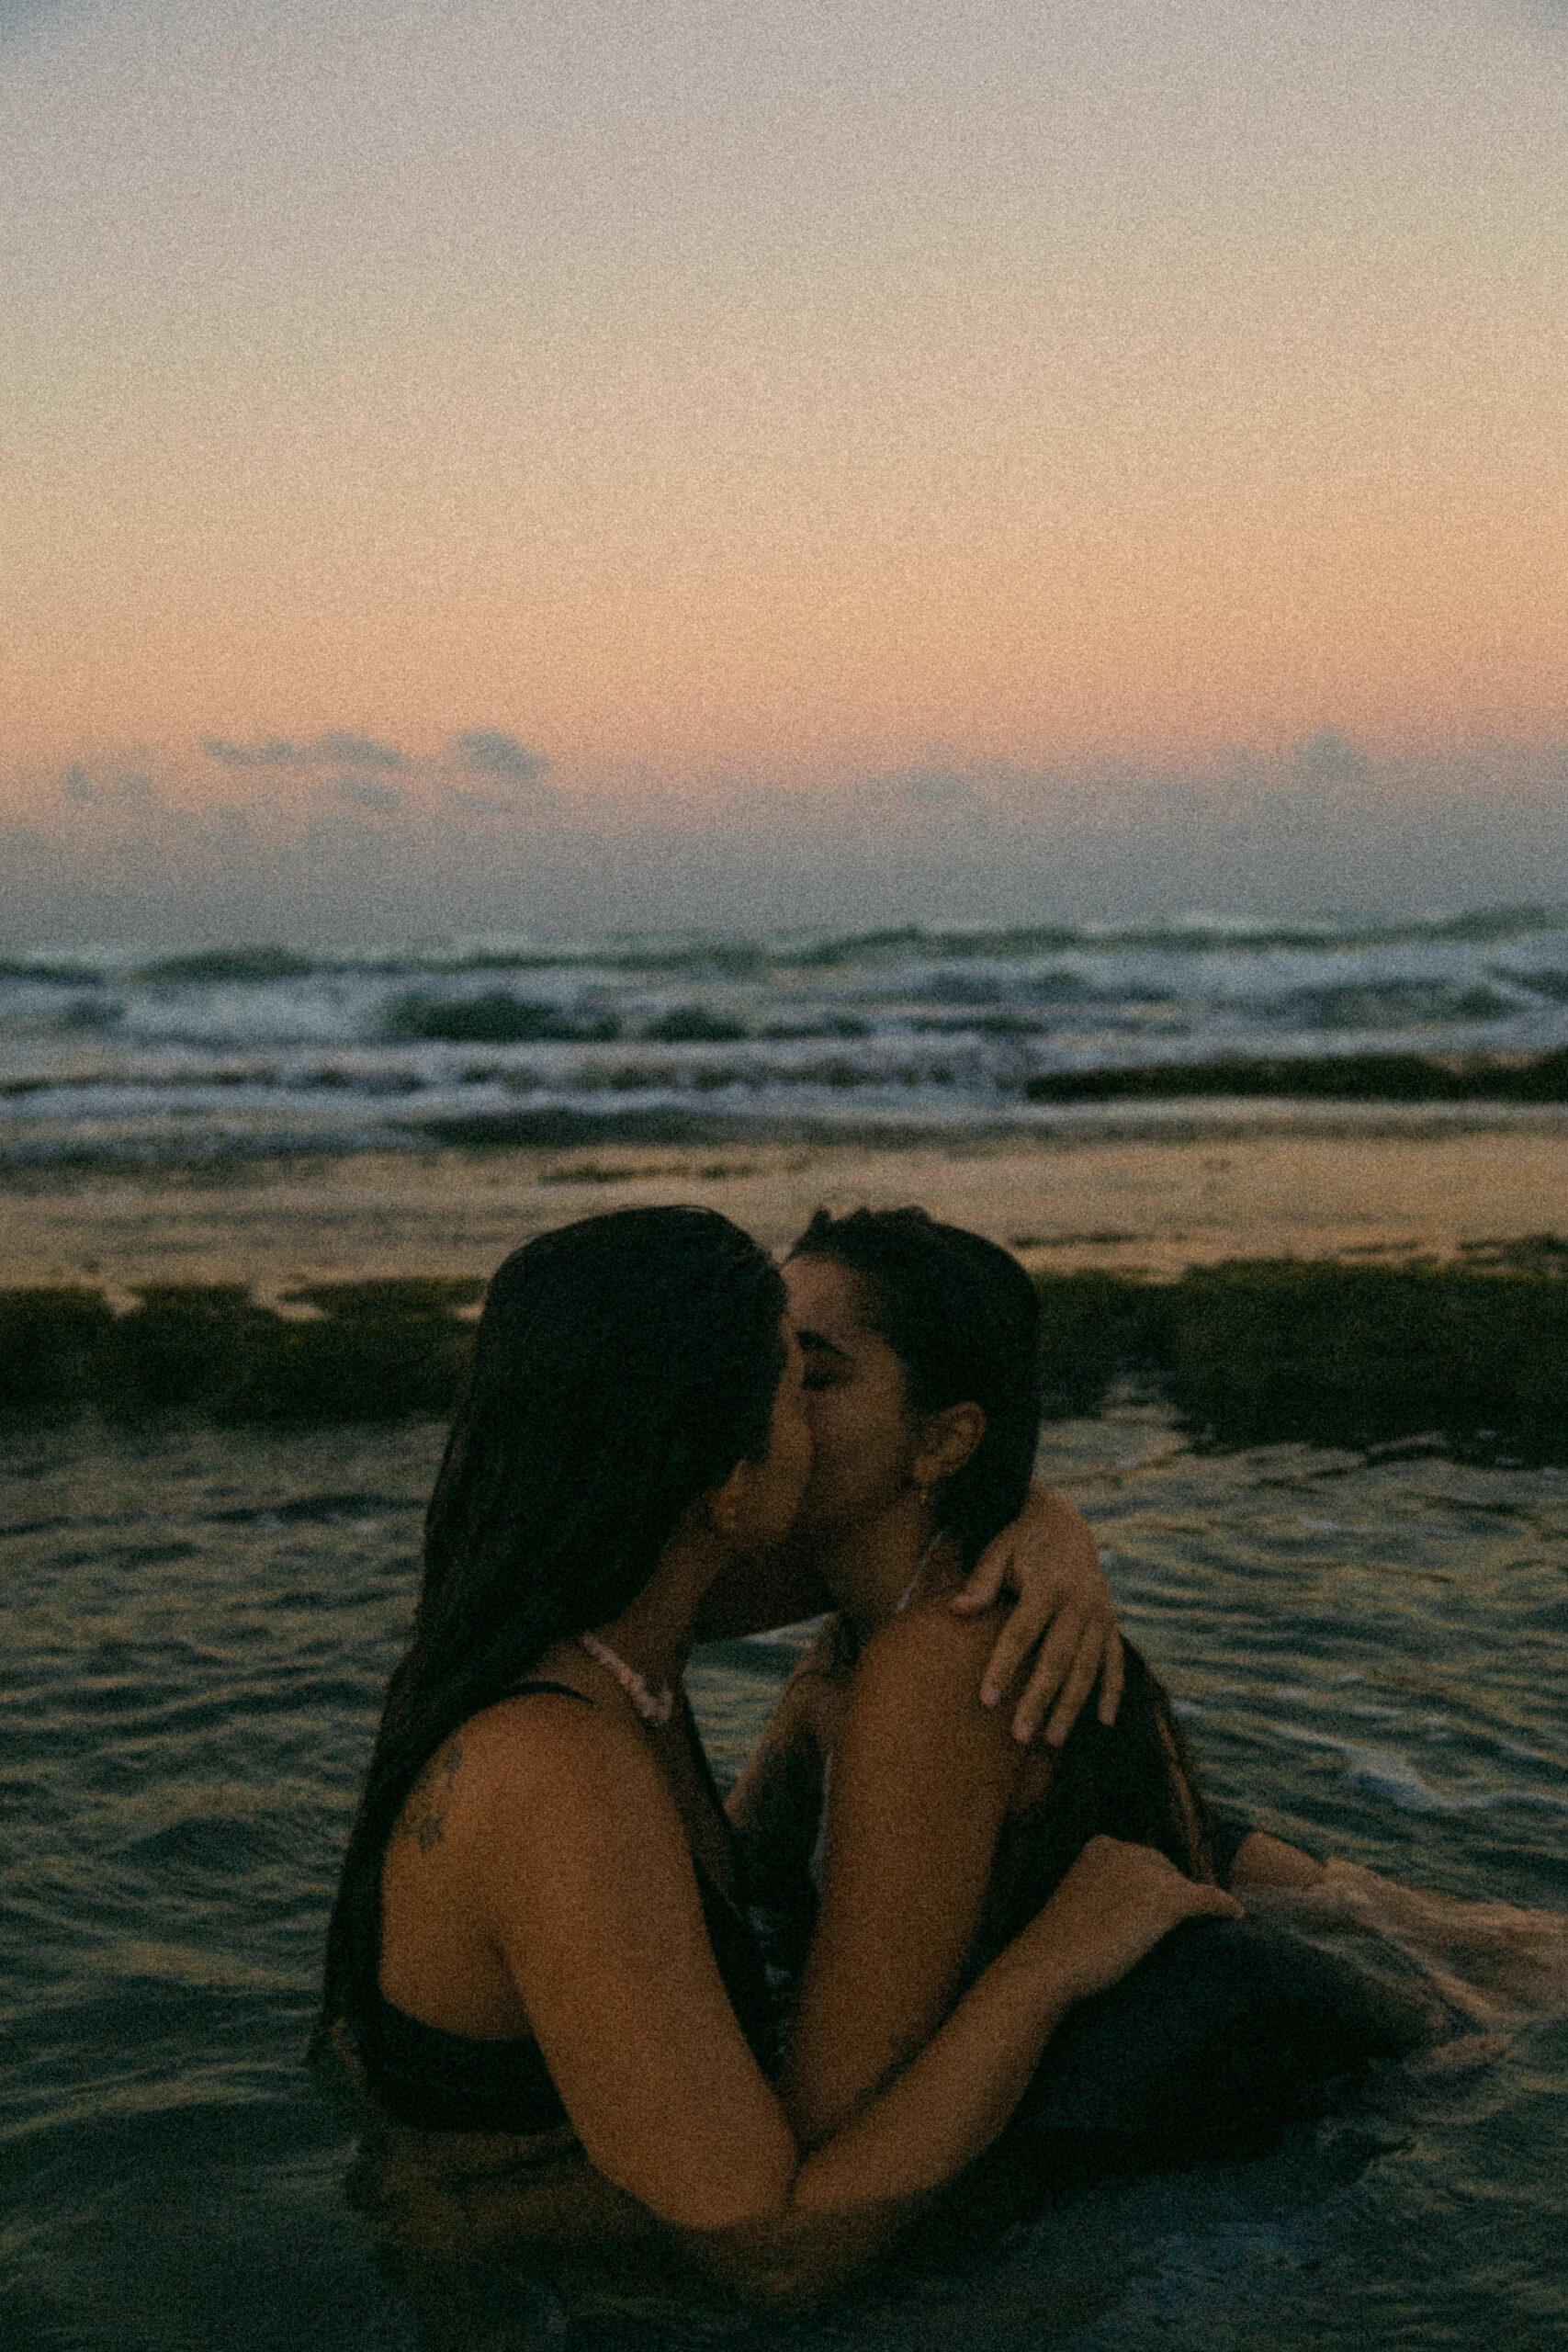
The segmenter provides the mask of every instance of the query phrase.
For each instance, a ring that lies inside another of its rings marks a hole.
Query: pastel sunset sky
[[[1568,894],[1568,6],[1561,0],[0,0],[0,322],[5,370],[0,926],[4,936],[375,933],[487,925],[1125,911],[1151,906]]]

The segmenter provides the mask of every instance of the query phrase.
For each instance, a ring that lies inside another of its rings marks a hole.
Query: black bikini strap
[[[579,1700],[592,1707],[594,1702],[587,1695],[563,1683],[547,1679],[529,1679],[519,1683],[502,1695],[505,1697],[537,1694],[560,1695]]]

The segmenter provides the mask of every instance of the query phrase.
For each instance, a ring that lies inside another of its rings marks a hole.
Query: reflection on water
[[[78,2351],[388,2352],[430,2340],[343,2191],[353,2138],[301,2073],[325,1909],[379,1696],[411,1604],[421,1509],[439,1442],[433,1429],[270,1436],[186,1431],[143,1442],[84,1427],[10,1442],[0,1538],[11,1729],[1,1767],[10,1827],[3,1881],[6,2025],[0,2075],[0,2311],[6,2346]],[[1129,1627],[1168,1674],[1216,1792],[1286,1838],[1450,1893],[1502,1905],[1568,1905],[1568,1479],[1550,1471],[1465,1466],[1417,1447],[1371,1459],[1291,1447],[1196,1455],[1157,1413],[1134,1409],[1052,1430],[1044,1463],[1097,1520]],[[1489,2064],[1405,2081],[1255,2163],[1097,2190],[964,2265],[897,2277],[797,2324],[743,2319],[692,2296],[649,2301],[601,2278],[563,2303],[502,2274],[469,2289],[479,2338],[609,2346],[1070,2346],[1072,2352],[1428,2346],[1559,2346],[1568,2335],[1560,2232],[1568,2040],[1547,1956]],[[722,1774],[735,1770],[793,1654],[789,1640],[716,1647],[695,1668],[693,1692]]]

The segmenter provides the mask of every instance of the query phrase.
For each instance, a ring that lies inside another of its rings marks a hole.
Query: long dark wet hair
[[[329,1926],[319,2041],[340,2016],[353,2024],[373,1995],[378,1963],[380,1867],[386,1843],[415,1779],[453,1731],[516,1686],[552,1644],[613,1620],[642,1591],[687,1509],[745,1461],[764,1456],[785,1354],[779,1329],[786,1300],[777,1268],[739,1227],[713,1211],[665,1206],[608,1214],[545,1234],[508,1257],[489,1287],[465,1396],[457,1413],[425,1519],[423,1587],[407,1649],[392,1676]]]
[[[816,1214],[789,1255],[829,1261],[852,1272],[862,1283],[869,1321],[901,1362],[909,1408],[920,1415],[960,1402],[978,1403],[986,1415],[986,1432],[971,1459],[933,1496],[937,1528],[952,1536],[965,1569],[1022,1509],[1037,1452],[1042,1408],[1041,1319],[1035,1285],[1012,1254],[976,1234],[932,1219],[918,1207]],[[1156,1848],[1190,1877],[1213,1876],[1212,1824],[1193,1759],[1162,1685],[1137,1651],[1126,1644],[1126,1679],[1116,1724],[1110,1729],[1099,1723],[1092,1696],[1080,1712],[1010,1869],[991,1888],[985,1943],[990,1954],[1025,1924],[1090,1838],[1100,1833]]]

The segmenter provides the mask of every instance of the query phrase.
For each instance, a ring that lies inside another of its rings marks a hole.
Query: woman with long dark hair
[[[733,1851],[680,1679],[705,1593],[741,1562],[776,1548],[792,1523],[811,1464],[799,1352],[777,1270],[734,1226],[705,1211],[657,1208],[595,1218],[540,1238],[508,1260],[490,1286],[470,1378],[429,1507],[423,1584],[409,1650],[393,1676],[330,1928],[321,2041],[350,2058],[396,2146],[423,2154],[440,2205],[427,2238],[452,2252],[517,2235],[561,2245],[615,2226],[673,2233],[709,2268],[773,2304],[823,2290],[874,2256],[922,2203],[996,2138],[1053,2032],[1074,2004],[1116,1980],[1179,1919],[1235,1906],[1150,1848],[1092,1838],[1047,1904],[926,2034],[920,2053],[839,2126],[802,2125],[769,2085],[773,2021],[761,1965],[739,1907]]]

